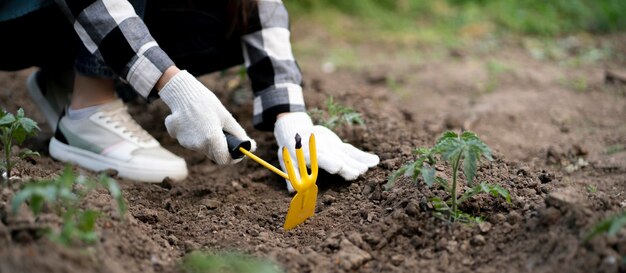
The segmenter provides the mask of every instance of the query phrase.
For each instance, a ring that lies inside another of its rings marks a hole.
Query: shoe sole
[[[174,180],[180,180],[185,179],[188,173],[186,169],[183,171],[170,170],[170,171],[140,168],[142,166],[132,165],[127,162],[119,161],[88,151],[67,145],[59,141],[53,137],[50,142],[49,147],[49,152],[52,157],[60,161],[73,163],[87,169],[95,171],[100,171],[108,169],[112,169],[117,171],[119,176],[124,178],[151,183],[160,183],[167,177]]]
[[[57,123],[59,119],[59,113],[55,112],[52,107],[44,96],[37,82],[36,76],[39,72],[34,72],[28,77],[27,82],[27,89],[28,93],[38,107],[41,111],[46,119],[48,125],[52,132],[56,131]]]

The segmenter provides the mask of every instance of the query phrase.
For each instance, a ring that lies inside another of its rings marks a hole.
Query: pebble
[[[330,205],[336,201],[336,198],[334,196],[330,195],[324,195],[323,198],[323,203],[326,205]]]
[[[254,237],[257,237],[259,235],[259,231],[256,229],[250,229],[249,231],[248,229],[248,234]]]
[[[486,244],[486,240],[484,236],[479,234],[472,237],[472,238],[470,242],[473,246],[482,246]]]
[[[410,216],[416,216],[418,215],[420,210],[419,208],[419,204],[413,200],[409,202],[405,208],[406,214]]]
[[[617,258],[613,256],[605,256],[607,257],[603,258],[598,269],[598,272],[618,272],[619,268],[619,266],[617,262]]]
[[[393,255],[390,259],[391,263],[396,266],[399,266],[405,259],[405,257],[403,255],[399,254],[395,255]]]
[[[494,222],[497,223],[501,223],[505,221],[506,220],[506,216],[505,215],[501,213],[497,213],[494,217]]]
[[[203,199],[201,202],[201,204],[205,206],[207,209],[212,210],[217,209],[221,204],[221,202],[215,199]]]
[[[521,216],[519,212],[515,211],[511,211],[509,214],[507,221],[511,224],[514,225],[523,221],[523,217]]]
[[[199,249],[200,247],[201,246],[197,243],[191,240],[186,240],[184,243],[184,247],[186,252],[188,252]]]
[[[479,229],[482,233],[486,233],[490,231],[493,225],[490,223],[486,221],[482,222],[481,221],[478,225]]]
[[[559,191],[553,192],[548,195],[545,200],[546,205],[549,206],[559,208],[561,209],[574,206],[579,206],[580,201],[584,200],[585,198],[581,196],[573,190],[569,189],[564,189]]]
[[[172,235],[167,236],[167,238],[166,238],[169,244],[172,246],[176,245],[178,241],[178,239],[175,235],[171,234]]]
[[[458,242],[456,241],[448,241],[446,246],[446,250],[451,253],[455,253],[457,249],[458,245]]]

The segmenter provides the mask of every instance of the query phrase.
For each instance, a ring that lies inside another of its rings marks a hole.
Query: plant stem
[[[457,177],[458,169],[461,157],[463,153],[461,152],[460,152],[453,165],[453,176],[452,180],[453,180],[451,191],[452,191],[452,211],[453,215],[451,220],[454,221],[456,217],[457,211]]]
[[[10,152],[11,144],[11,137],[9,133],[5,131],[6,132],[3,132],[5,155],[5,160],[6,176],[6,180],[8,181],[10,177],[11,169],[10,159],[11,151]]]

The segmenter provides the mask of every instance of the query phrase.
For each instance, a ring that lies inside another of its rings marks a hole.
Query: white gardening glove
[[[293,164],[297,164],[295,152],[295,136],[297,132],[302,137],[302,147],[308,167],[310,166],[309,147],[309,138],[312,132],[315,135],[317,152],[318,167],[332,174],[338,174],[347,180],[354,180],[359,176],[367,171],[371,167],[376,166],[379,162],[379,157],[374,154],[364,152],[347,143],[345,143],[333,132],[329,129],[320,125],[314,126],[309,115],[303,112],[296,112],[286,114],[278,119],[275,124],[274,133],[279,148],[278,153],[281,167],[285,172],[285,168],[282,156],[282,147],[287,147],[293,160]],[[292,193],[295,188],[286,180],[288,189]],[[299,177],[297,170],[295,174]],[[298,167],[294,165],[296,171]]]
[[[170,109],[172,113],[166,117],[165,124],[168,132],[172,137],[176,138],[183,147],[203,153],[210,159],[221,165],[236,163],[242,159],[232,160],[223,130],[242,140],[250,140],[252,145],[251,151],[256,150],[256,144],[246,133],[215,95],[192,75],[184,70],[179,72],[165,84],[159,93],[160,97]]]

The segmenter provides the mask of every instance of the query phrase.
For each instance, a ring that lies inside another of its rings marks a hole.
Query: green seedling
[[[485,65],[485,69],[487,73],[487,79],[483,91],[486,93],[490,93],[494,91],[498,87],[500,75],[504,74],[510,70],[510,67],[503,63],[495,60],[489,60]]]
[[[451,221],[481,220],[478,218],[474,218],[462,212],[458,208],[459,204],[480,193],[486,193],[496,197],[500,196],[510,203],[510,196],[508,191],[500,186],[488,184],[484,182],[474,186],[474,180],[477,170],[477,164],[482,156],[492,161],[491,149],[483,142],[474,133],[467,131],[460,135],[449,130],[443,134],[432,148],[417,148],[414,153],[418,156],[415,161],[405,165],[390,175],[386,188],[393,187],[398,178],[403,175],[411,177],[416,183],[421,176],[425,184],[430,187],[436,184],[451,194],[450,200],[446,201],[440,198],[431,199],[436,216],[442,216]],[[435,165],[440,158],[452,166],[452,184],[447,180],[437,175]],[[464,174],[468,189],[458,199],[457,190],[460,168]]]
[[[190,273],[210,273],[214,272],[229,273],[278,273],[283,272],[278,266],[268,261],[239,254],[231,253],[226,253],[210,254],[198,251],[194,251],[186,255],[183,259],[181,266],[183,272]]]
[[[610,146],[606,149],[606,154],[611,155],[626,151],[626,145],[618,144]]]
[[[94,180],[81,175],[76,176],[69,166],[64,169],[62,174],[54,179],[35,181],[25,185],[15,196],[12,200],[12,210],[13,214],[17,213],[22,203],[28,203],[30,209],[35,216],[40,215],[45,208],[49,208],[64,220],[60,232],[49,229],[43,230],[52,240],[67,246],[77,242],[90,243],[96,242],[98,238],[95,228],[96,221],[101,214],[99,211],[81,208],[81,204],[85,196],[90,192],[98,188],[106,188],[116,202],[119,215],[123,216],[126,211],[126,205],[118,185],[115,180],[103,174]]]
[[[585,187],[588,193],[597,193],[598,189],[597,186],[590,184],[586,185]]]
[[[309,112],[310,114],[317,123],[330,129],[334,129],[340,126],[345,124],[350,125],[357,124],[365,127],[365,123],[360,113],[353,109],[335,102],[332,96],[327,99],[326,104],[326,111],[317,108],[313,109]]]
[[[586,240],[589,240],[601,234],[606,234],[610,236],[616,235],[620,230],[626,226],[626,210],[616,215],[610,217],[602,221],[595,226],[593,228],[586,237]]]
[[[13,142],[22,145],[25,140],[36,135],[37,131],[40,130],[36,122],[31,119],[24,116],[24,111],[21,107],[15,115],[9,113],[4,110],[0,112],[0,120],[1,138],[4,149],[5,155],[4,161],[0,165],[6,172],[6,179],[8,180],[11,176],[11,172],[16,163],[11,160]],[[39,156],[39,153],[26,149],[25,149],[19,153],[19,159],[24,159],[30,157]]]
[[[564,78],[560,80],[561,85],[565,88],[568,89],[581,93],[585,92],[588,89],[589,85],[586,78],[582,77],[576,77],[572,78]]]

